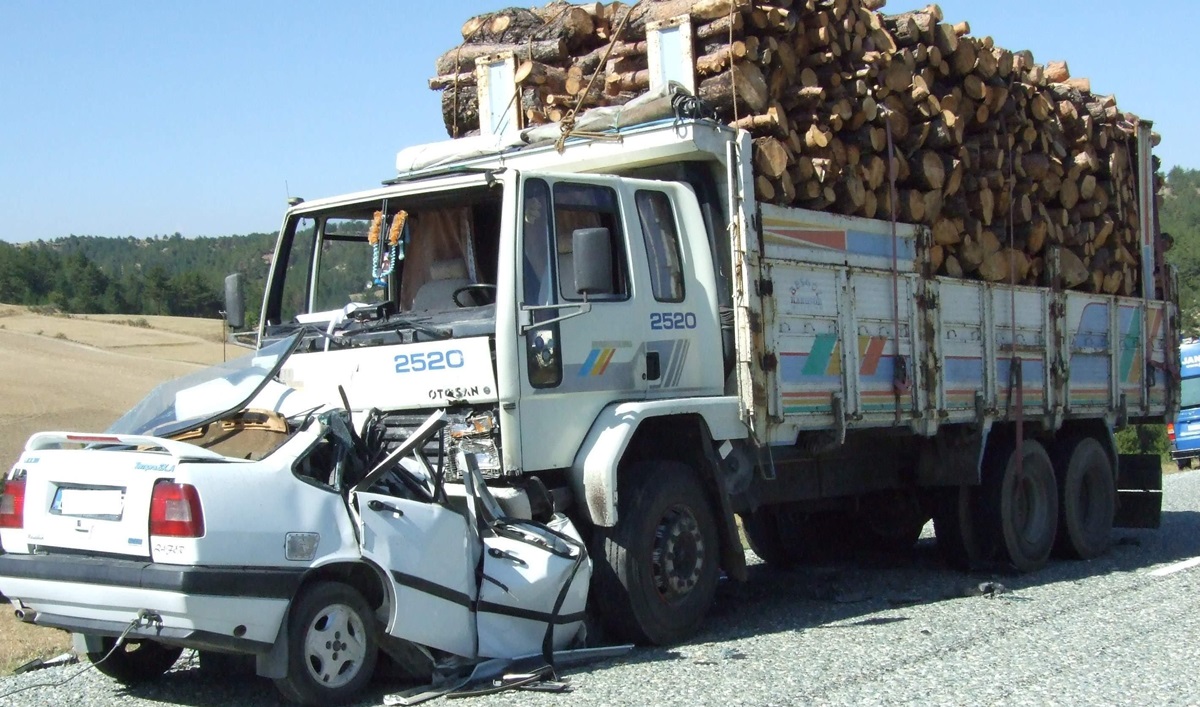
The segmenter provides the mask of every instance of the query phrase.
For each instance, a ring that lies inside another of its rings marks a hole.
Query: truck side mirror
[[[606,228],[581,228],[572,232],[572,262],[574,271],[575,289],[581,295],[613,294],[612,275],[612,256],[610,231]]]
[[[224,301],[224,316],[231,329],[237,330],[245,327],[245,302],[243,280],[241,273],[230,274],[225,278]]]

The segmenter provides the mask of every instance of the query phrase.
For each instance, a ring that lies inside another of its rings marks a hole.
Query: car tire
[[[675,461],[640,462],[626,471],[627,484],[620,492],[619,521],[613,528],[598,528],[594,541],[594,597],[606,629],[620,639],[643,644],[669,645],[690,636],[699,627],[713,600],[719,575],[720,554],[715,519],[697,476],[690,468]]]
[[[177,662],[184,648],[165,645],[152,640],[138,639],[127,639],[120,645],[116,646],[117,638],[105,637],[101,639],[101,651],[87,653],[88,659],[99,672],[126,685],[136,684],[152,680],[164,674]]]
[[[277,689],[289,700],[304,705],[333,705],[345,703],[357,695],[371,680],[378,657],[378,643],[374,615],[360,593],[348,585],[336,582],[322,582],[308,587],[293,604],[288,621],[288,669],[286,677],[275,680]]]

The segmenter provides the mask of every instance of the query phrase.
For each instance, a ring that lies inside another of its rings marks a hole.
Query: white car
[[[126,683],[149,679],[168,671],[184,648],[255,655],[258,674],[273,678],[286,698],[311,705],[347,701],[369,681],[381,649],[415,675],[428,675],[436,665],[544,653],[567,647],[581,638],[591,565],[575,527],[562,514],[535,514],[526,494],[490,493],[463,443],[488,432],[487,420],[453,420],[434,412],[397,447],[387,448],[373,412],[309,402],[275,377],[302,337],[302,332],[263,347],[253,355],[162,385],[103,434],[35,433],[7,477],[0,501],[0,589],[27,622],[72,631],[77,645],[105,673]]]

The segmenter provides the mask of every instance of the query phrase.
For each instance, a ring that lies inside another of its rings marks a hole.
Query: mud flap
[[[1118,456],[1117,493],[1117,504],[1114,519],[1114,527],[1127,528],[1159,528],[1161,520],[1162,488],[1162,469],[1160,456],[1155,454],[1127,454]]]

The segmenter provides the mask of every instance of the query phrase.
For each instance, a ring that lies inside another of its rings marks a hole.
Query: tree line
[[[275,233],[187,238],[178,233],[145,239],[75,236],[18,244],[0,241],[0,302],[25,305],[49,305],[68,313],[158,314],[179,316],[218,317],[223,304],[224,276],[239,271],[246,279],[247,315],[256,319],[276,237]],[[1172,233],[1174,244],[1166,258],[1179,269],[1182,332],[1186,335],[1200,335],[1200,171],[1175,167],[1165,176],[1160,211],[1161,230]],[[346,275],[357,282],[358,274],[347,262]]]
[[[218,317],[223,306],[224,277],[238,271],[247,277],[247,311],[256,315],[276,235],[262,232],[236,236],[185,238],[179,233],[146,239],[75,236],[18,244],[0,242],[0,302],[23,305],[49,305],[63,312],[87,314],[97,313]]]

